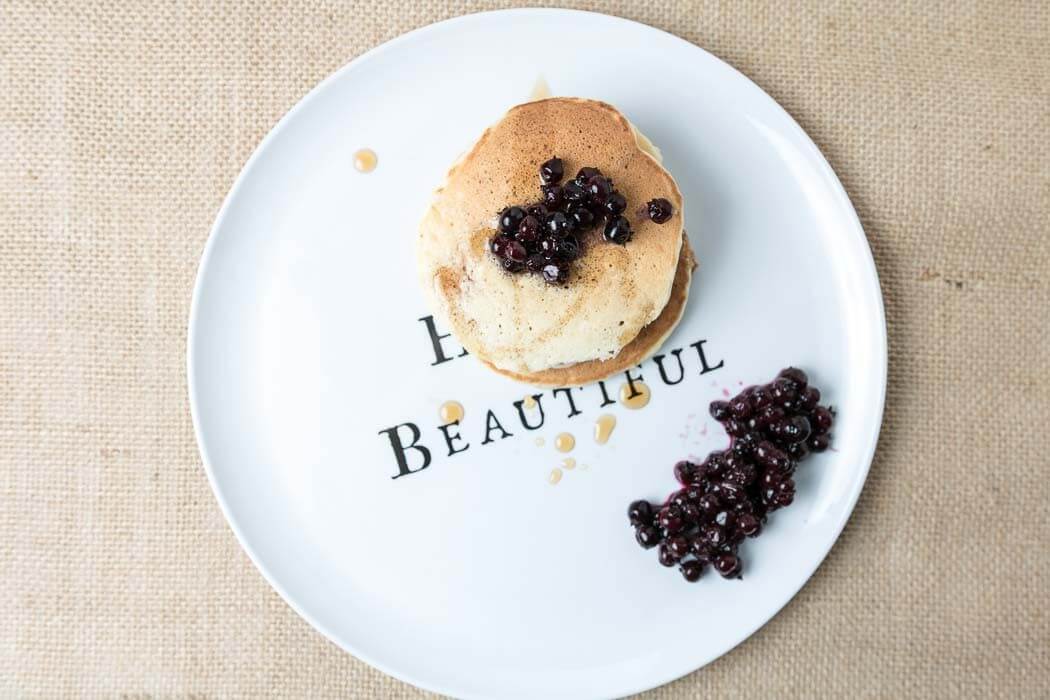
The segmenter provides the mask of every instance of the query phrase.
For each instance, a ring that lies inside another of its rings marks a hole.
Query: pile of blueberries
[[[743,567],[737,549],[745,537],[758,537],[769,513],[792,504],[795,496],[794,470],[809,452],[822,452],[828,448],[833,417],[832,409],[819,405],[820,391],[809,384],[807,374],[792,366],[781,371],[771,383],[746,388],[728,401],[713,401],[709,411],[732,438],[729,449],[713,452],[700,464],[682,461],[674,466],[674,475],[682,486],[661,505],[642,500],[631,503],[627,512],[638,542],[644,548],[658,547],[658,561],[669,568],[677,564],[685,580],[697,582],[709,564],[724,578],[738,578]]]
[[[574,179],[561,184],[564,177],[564,163],[555,156],[540,166],[541,201],[530,205],[506,207],[499,215],[498,232],[490,241],[490,248],[504,269],[510,272],[528,271],[541,274],[547,283],[562,284],[568,279],[570,266],[581,254],[580,235],[604,221],[603,235],[605,240],[622,245],[628,242],[633,234],[630,222],[624,214],[627,204],[625,197],[614,188],[612,181],[596,168],[582,167]],[[666,223],[674,213],[669,200],[659,198],[648,202],[646,209],[648,215],[655,223]]]

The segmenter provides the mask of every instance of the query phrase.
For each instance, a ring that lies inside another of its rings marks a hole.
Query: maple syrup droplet
[[[570,433],[562,433],[557,436],[554,443],[556,449],[561,452],[569,452],[575,447],[575,439]]]
[[[548,481],[551,485],[555,485],[561,481],[563,473],[560,468],[553,468],[548,477]]]
[[[606,414],[601,416],[596,420],[594,432],[594,439],[597,444],[605,444],[609,439],[616,425],[616,417],[610,414]]]
[[[439,416],[443,425],[462,420],[464,413],[463,405],[455,401],[447,401],[441,405],[439,412]]]
[[[563,469],[569,470],[573,470],[576,466],[576,460],[570,457],[566,457],[562,462]]]
[[[367,173],[371,172],[376,168],[378,160],[375,152],[370,149],[361,149],[354,153],[353,158],[353,163],[356,170],[363,173]]]
[[[651,394],[649,387],[643,381],[636,381],[632,392],[631,383],[624,383],[620,388],[619,395],[620,403],[630,409],[639,409],[644,407],[650,402]]]

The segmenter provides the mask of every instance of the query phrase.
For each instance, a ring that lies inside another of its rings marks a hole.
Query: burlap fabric
[[[2,0],[0,15],[0,696],[179,696],[408,697],[422,694],[341,652],[302,622],[263,581],[226,527],[202,471],[189,419],[184,370],[185,332],[192,284],[202,246],[221,200],[253,148],[280,116],[314,84],[357,54],[402,32],[442,18],[499,5],[442,0],[399,3],[287,1],[264,5],[206,2],[48,3]],[[850,3],[650,2],[586,5],[667,29],[715,53],[749,75],[794,115],[826,154],[852,197],[873,248],[886,299],[891,353],[887,411],[879,451],[855,515],[826,562],[798,597],[764,629],[723,659],[651,696],[1046,697],[1050,680],[1050,238],[1050,7],[1045,3]]]

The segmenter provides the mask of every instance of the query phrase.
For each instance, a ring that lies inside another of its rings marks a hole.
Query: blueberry
[[[542,182],[547,184],[560,182],[564,175],[564,165],[562,159],[555,157],[543,163],[540,167],[540,175]]]
[[[710,415],[717,421],[722,422],[729,418],[730,414],[730,406],[728,402],[717,400],[711,403],[709,409]]]
[[[819,402],[821,395],[818,389],[809,385],[805,390],[801,392],[798,404],[801,411],[805,412],[809,412],[813,411]]]
[[[502,235],[497,235],[490,241],[490,249],[492,253],[501,258],[505,257],[508,244],[513,240],[513,239],[508,236]]]
[[[662,539],[660,534],[657,529],[649,525],[641,525],[636,530],[636,541],[644,548],[649,549],[657,545]]]
[[[680,511],[677,508],[673,507],[665,507],[659,512],[657,522],[659,526],[669,533],[673,534],[681,530],[683,525]]]
[[[502,258],[500,261],[502,268],[508,272],[515,273],[522,271],[524,268],[523,264],[507,258]]]
[[[682,563],[679,568],[682,575],[688,582],[695,582],[699,580],[703,574],[704,566],[701,562],[695,559],[691,559]]]
[[[689,541],[684,537],[679,535],[668,539],[667,542],[668,548],[674,556],[680,559],[689,553]]]
[[[588,230],[594,226],[596,218],[589,208],[581,207],[575,207],[568,214],[573,221],[577,229],[581,231]]]
[[[812,422],[813,432],[819,435],[827,432],[831,428],[833,421],[833,416],[830,410],[822,406],[817,406],[812,413]]]
[[[789,367],[782,370],[777,376],[778,379],[786,379],[793,383],[797,392],[803,391],[808,386],[808,378],[805,372],[800,369],[793,367]]]
[[[525,266],[530,272],[541,273],[543,268],[548,262],[548,258],[542,254],[537,253],[529,256],[526,260]]]
[[[659,545],[658,552],[658,560],[660,564],[666,567],[672,567],[678,562],[678,558],[672,553],[666,542],[664,542]]]
[[[580,247],[578,239],[574,236],[570,235],[559,241],[558,251],[559,259],[563,261],[570,262],[577,259],[580,254]]]
[[[556,209],[562,206],[564,199],[562,186],[555,184],[541,186],[542,197],[544,205],[549,209]]]
[[[811,435],[806,444],[809,450],[815,453],[825,452],[828,448],[830,443],[829,435],[826,433]]]
[[[647,211],[650,219],[656,223],[661,224],[667,222],[673,215],[673,207],[668,200],[661,198],[657,198],[647,202]]]
[[[553,212],[547,216],[545,223],[546,231],[553,236],[562,237],[566,236],[572,232],[572,224],[568,217],[563,212]]]
[[[541,233],[541,223],[539,219],[532,215],[527,215],[522,219],[517,232],[517,239],[523,243],[527,244],[533,244],[539,240]]]
[[[652,505],[647,501],[643,500],[639,500],[631,503],[628,509],[628,516],[632,525],[638,526],[651,524],[653,517]]]
[[[575,179],[575,182],[582,186],[591,178],[595,176],[600,176],[602,175],[601,171],[596,168],[590,167],[583,167],[578,172]]]
[[[585,186],[589,196],[589,200],[594,203],[600,205],[604,204],[613,190],[611,184],[608,179],[600,175],[596,175],[591,177],[586,181]]]
[[[631,238],[633,234],[630,223],[626,217],[618,216],[610,219],[607,223],[604,232],[605,239],[614,243],[622,245],[626,244]]]
[[[563,197],[566,201],[580,203],[586,202],[588,198],[588,192],[578,181],[571,181],[562,186],[562,191]]]
[[[515,234],[521,221],[525,217],[526,213],[520,206],[512,206],[504,209],[499,216],[499,230],[505,234]]]
[[[549,211],[545,205],[541,203],[537,203],[528,206],[525,211],[529,215],[535,216],[539,221],[544,222],[549,212]]]
[[[508,260],[512,261],[519,264],[524,264],[528,254],[524,244],[514,239],[510,239],[506,243],[503,250],[503,257]]]
[[[618,216],[626,209],[627,205],[625,197],[617,191],[612,191],[606,198],[604,202],[604,208],[605,212],[612,216]]]
[[[552,261],[548,261],[546,265],[542,268],[542,275],[545,281],[549,284],[560,284],[566,282],[568,278],[568,268],[564,264]]]
[[[761,529],[761,522],[758,517],[750,513],[745,513],[738,516],[736,526],[738,531],[742,534],[748,537],[754,537],[758,535]]]
[[[680,461],[674,465],[673,471],[675,478],[683,485],[687,485],[693,482],[696,475],[696,465],[686,461]]]
[[[723,578],[738,578],[742,568],[740,560],[735,554],[729,553],[725,553],[715,558],[714,563],[714,567]]]

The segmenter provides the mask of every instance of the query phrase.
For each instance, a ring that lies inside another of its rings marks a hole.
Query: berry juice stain
[[[556,485],[561,481],[563,474],[562,470],[559,468],[555,468],[551,470],[548,476],[548,482],[552,485]]]
[[[378,162],[377,155],[370,149],[361,149],[354,153],[353,158],[353,164],[355,169],[362,173],[371,173],[376,167]]]
[[[575,439],[570,433],[561,433],[556,438],[554,444],[557,450],[564,453],[569,452],[575,447]]]
[[[649,387],[643,381],[637,381],[632,384],[629,382],[625,383],[620,387],[619,394],[619,399],[621,404],[630,409],[640,409],[646,406],[650,402],[651,394]]]
[[[594,439],[597,444],[602,445],[607,443],[616,425],[616,417],[610,414],[606,414],[601,416],[596,420],[594,430]]]
[[[562,467],[566,470],[573,470],[576,466],[576,460],[570,457],[566,457],[562,462]]]
[[[455,401],[447,401],[441,405],[439,412],[439,417],[443,424],[448,424],[462,420],[464,413],[463,405]]]

